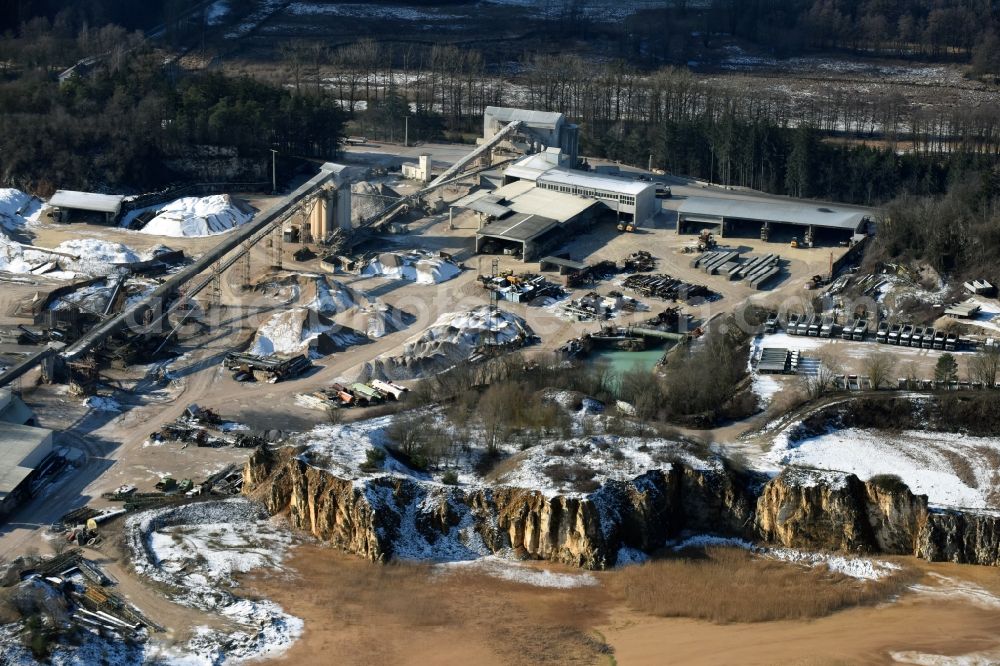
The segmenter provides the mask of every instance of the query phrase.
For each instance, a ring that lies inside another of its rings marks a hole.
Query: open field
[[[427,567],[371,565],[315,546],[300,546],[287,564],[303,580],[321,579],[329,583],[305,595],[293,579],[253,576],[246,584],[306,619],[307,631],[280,663],[321,664],[325,655],[335,650],[345,665],[386,659],[401,664],[438,663],[528,664],[539,663],[624,664],[659,663],[665,654],[678,663],[785,663],[808,664],[865,663],[919,663],[916,655],[997,655],[996,632],[1000,627],[995,611],[1000,580],[993,569],[914,563],[923,576],[918,589],[888,603],[844,610],[814,620],[718,623],[682,617],[657,617],[633,609],[619,591],[630,572],[600,574],[600,585],[561,590],[541,588],[474,575],[444,576]],[[803,590],[834,594],[845,582],[778,564],[786,580]],[[670,587],[670,569],[665,567],[658,583]],[[691,612],[701,613],[701,599],[691,598]],[[788,603],[812,601],[798,595]],[[716,593],[729,594],[725,586]]]

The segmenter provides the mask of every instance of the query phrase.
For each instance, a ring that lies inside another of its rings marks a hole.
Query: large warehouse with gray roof
[[[690,197],[681,204],[678,210],[676,229],[678,233],[695,233],[708,228],[723,237],[753,236],[764,240],[785,241],[794,238],[807,245],[855,241],[868,234],[869,214],[863,210],[850,207],[792,201],[757,201],[716,197]]]

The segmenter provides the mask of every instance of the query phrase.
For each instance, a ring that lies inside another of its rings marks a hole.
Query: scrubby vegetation
[[[700,556],[672,557],[622,569],[615,578],[627,604],[635,610],[662,617],[690,617],[721,623],[796,620],[821,617],[844,608],[881,602],[901,593],[913,581],[913,573],[903,571],[890,577],[872,581],[860,581],[829,572],[825,567],[806,568],[784,562],[762,559],[745,550],[734,548],[707,548]]]
[[[889,203],[879,215],[878,231],[867,257],[869,263],[887,260],[918,261],[927,263],[940,272],[952,274],[959,278],[986,278],[996,283],[1000,278],[1000,268],[997,264],[996,253],[1000,243],[1000,170],[995,169],[969,173],[953,184],[947,195],[938,198],[904,196]]]
[[[1000,391],[962,392],[942,392],[917,401],[906,398],[871,396],[860,397],[818,411],[803,422],[803,433],[822,433],[832,423],[845,428],[870,428],[890,430],[906,430],[911,429],[950,432],[961,432],[976,436],[1000,436]]]

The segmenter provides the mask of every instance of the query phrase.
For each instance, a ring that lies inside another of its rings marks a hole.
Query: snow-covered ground
[[[995,299],[989,299],[978,296],[970,299],[966,302],[977,305],[981,308],[979,314],[972,319],[962,320],[963,323],[983,329],[984,333],[992,337],[1000,333],[1000,303]]]
[[[241,23],[232,30],[226,33],[224,37],[227,39],[237,39],[247,35],[257,28],[283,5],[283,0],[262,0],[255,11],[251,14]]]
[[[669,470],[675,460],[695,468],[708,469],[719,463],[713,460],[703,460],[691,453],[689,444],[655,437],[621,436],[603,433],[603,422],[594,416],[594,408],[585,400],[584,407],[569,414],[568,430],[540,437],[522,452],[521,441],[505,441],[500,448],[508,457],[501,472],[487,480],[475,470],[481,455],[480,447],[458,447],[445,458],[447,470],[456,473],[459,484],[469,487],[496,485],[535,489],[550,497],[557,495],[583,496],[608,480],[627,481],[653,469]],[[439,480],[445,469],[431,473],[417,472],[406,467],[387,454],[381,469],[371,472],[362,471],[368,449],[385,449],[391,445],[390,428],[395,417],[387,416],[345,424],[322,425],[294,437],[290,444],[302,447],[301,457],[312,465],[344,478],[367,479],[384,475],[408,477],[423,481]],[[443,417],[434,411],[426,413],[427,423],[457,437]],[[483,435],[475,428],[463,434],[476,442]]]
[[[446,575],[455,572],[471,571],[488,575],[495,578],[534,587],[565,589],[594,586],[598,584],[597,578],[589,573],[557,573],[544,568],[535,567],[493,555],[475,559],[477,560],[449,562],[436,565],[436,571]]]
[[[155,662],[211,666],[277,657],[299,638],[303,627],[301,620],[287,614],[276,604],[268,600],[252,600],[235,597],[229,590],[237,586],[234,575],[260,568],[278,570],[291,542],[291,534],[268,519],[262,508],[242,497],[228,500],[198,503],[143,512],[129,517],[125,526],[125,537],[136,572],[179,591],[171,596],[175,602],[214,613],[233,624],[233,629],[224,631],[203,626],[195,628],[193,638],[183,646],[165,646],[152,642],[146,646],[146,658]]]
[[[142,228],[138,233],[169,237],[197,237],[214,235],[224,233],[250,221],[255,214],[247,204],[235,201],[227,194],[202,197],[187,197],[175,200],[165,205],[131,211],[122,219],[121,226],[128,227],[138,215],[151,210],[157,211],[157,215]]]
[[[42,201],[17,189],[7,188],[0,188],[0,227],[12,231],[19,230],[28,224],[36,221],[42,206]]]
[[[207,25],[218,25],[223,21],[226,15],[230,12],[230,8],[228,0],[217,0],[209,6],[206,11],[205,17]]]
[[[449,14],[431,9],[423,9],[401,5],[388,5],[365,3],[339,3],[335,4],[319,3],[293,2],[286,9],[287,13],[297,16],[338,16],[368,19],[407,21],[450,21],[464,18],[464,16],[455,14]]]
[[[94,395],[87,398],[83,401],[83,406],[94,411],[115,413],[122,411],[121,405],[113,398]]]
[[[764,470],[776,473],[785,466],[794,465],[832,471],[853,473],[863,480],[882,474],[896,474],[917,494],[927,494],[930,504],[975,509],[1000,509],[1000,498],[996,492],[1000,478],[1000,438],[978,437],[959,434],[924,431],[907,431],[893,433],[851,428],[831,431],[821,435],[797,439],[794,433],[798,425],[792,425],[776,436],[771,450],[759,457],[753,464]]]
[[[434,284],[444,282],[457,276],[462,271],[457,265],[443,258],[437,257],[425,252],[414,251],[406,253],[391,252],[380,254],[375,258],[361,271],[364,276],[378,276],[405,280],[423,284]]]

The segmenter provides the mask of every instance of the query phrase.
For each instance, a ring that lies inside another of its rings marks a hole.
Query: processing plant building
[[[557,148],[550,148],[541,153],[530,155],[509,166],[502,174],[502,186],[494,190],[479,190],[455,202],[452,207],[476,211],[481,218],[476,243],[477,251],[491,254],[499,251],[520,256],[525,262],[538,258],[573,234],[587,230],[600,216],[611,217],[617,222],[642,225],[662,210],[653,183],[568,168],[569,158]]]
[[[504,107],[488,106],[484,111],[484,125],[482,142],[486,142],[493,138],[502,128],[514,121],[520,121],[521,125],[514,138],[510,140],[511,147],[522,153],[531,154],[554,148],[565,155],[570,166],[575,166],[578,157],[579,127],[567,121],[564,113],[548,112]]]

